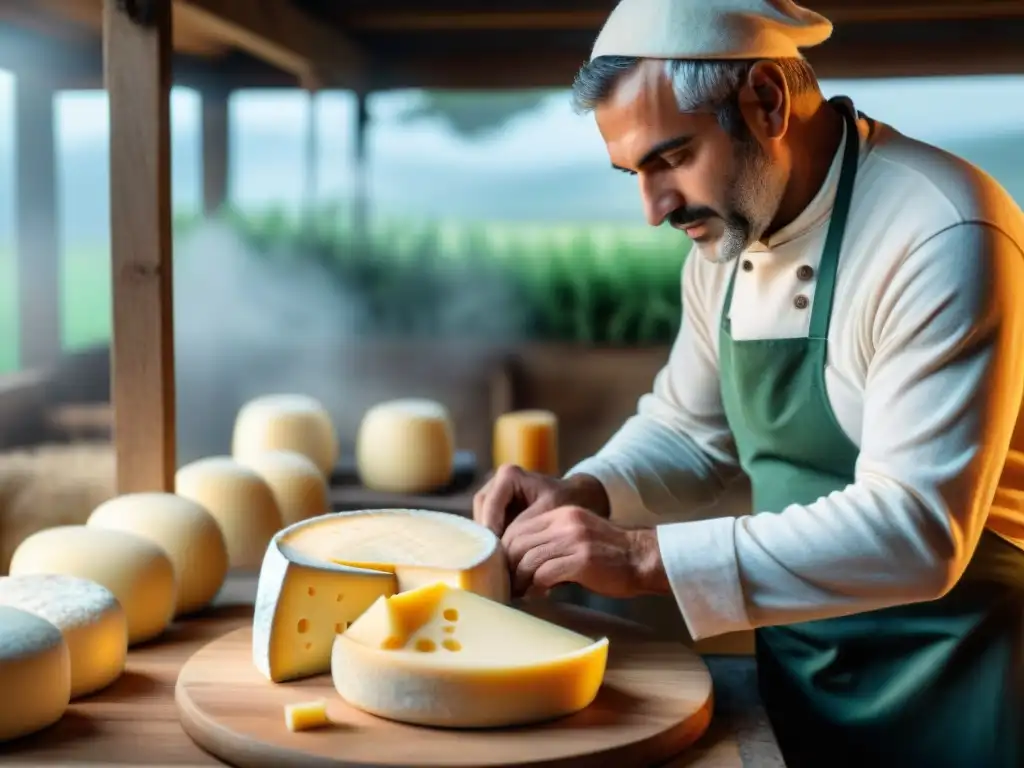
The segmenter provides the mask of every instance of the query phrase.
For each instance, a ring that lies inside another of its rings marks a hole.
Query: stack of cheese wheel
[[[257,568],[261,562],[265,551],[274,534],[283,527],[282,516],[271,487],[257,472],[232,458],[220,456],[201,459],[181,467],[176,474],[175,489],[177,494],[194,502],[209,512],[217,522],[226,544],[230,568]]]
[[[548,410],[524,410],[502,414],[495,422],[493,436],[493,459],[495,467],[505,464],[514,464],[526,470],[547,475],[558,475],[558,418]]]
[[[223,533],[211,513],[194,501],[175,494],[154,492],[121,495],[105,502],[94,510],[87,522],[88,526],[100,529],[117,530],[139,536],[160,547],[169,558],[174,568],[177,584],[175,616],[190,614],[207,607],[222,587],[228,571],[228,549]]]
[[[438,490],[451,483],[454,461],[454,427],[447,409],[441,404],[432,400],[415,398],[383,402],[369,409],[363,417],[358,433],[356,451],[357,467],[362,484],[372,490],[403,494],[427,493]]]
[[[244,464],[261,476],[271,489],[278,505],[283,525],[288,525],[330,512],[328,482],[317,466],[305,455],[292,451],[267,451],[250,455],[245,459]]]
[[[307,456],[318,468],[324,476],[329,476],[339,459],[339,444],[335,428],[329,413],[321,403],[312,397],[296,394],[264,395],[251,400],[242,407],[236,417],[232,440],[232,457],[246,464],[253,455],[275,450],[293,451]]]
[[[174,616],[177,597],[177,581],[172,561],[160,546],[143,537],[123,531],[83,525],[53,527],[36,533],[25,539],[14,552],[9,571],[11,576],[58,574],[86,579],[103,586],[116,597],[126,616],[128,644],[133,645],[154,639],[164,632]]]

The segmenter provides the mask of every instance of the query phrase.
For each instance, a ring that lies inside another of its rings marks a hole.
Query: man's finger
[[[532,588],[535,571],[550,559],[559,556],[559,549],[558,542],[537,538],[537,543],[526,551],[519,560],[517,566],[513,572],[512,587],[514,596],[519,596],[528,592]]]
[[[570,554],[567,554],[546,559],[534,570],[529,590],[544,593],[563,583],[578,582],[580,576],[579,567],[579,560]]]
[[[478,489],[473,498],[473,517],[474,521],[480,524],[484,525],[484,511],[485,503],[493,488],[495,481],[495,475],[492,473],[486,482]]]
[[[524,528],[513,529],[511,524],[502,540],[502,545],[505,550],[507,561],[511,570],[515,570],[524,556],[533,549],[550,541],[552,537],[549,525],[543,516],[530,521],[529,525]]]
[[[529,537],[546,529],[551,524],[550,514],[536,510],[536,504],[528,509],[533,510],[531,516],[527,517],[525,513],[518,516],[508,525],[501,537],[503,546],[508,552],[517,540],[524,537]]]
[[[515,479],[508,473],[500,473],[492,479],[488,493],[482,497],[478,522],[491,530],[499,537],[504,533],[507,508],[515,497],[517,488]],[[476,519],[476,513],[474,509],[474,516]]]

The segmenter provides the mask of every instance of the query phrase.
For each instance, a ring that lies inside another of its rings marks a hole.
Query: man
[[[636,176],[649,223],[683,229],[695,243],[682,274],[683,319],[669,360],[633,416],[599,453],[557,480],[502,466],[475,500],[475,518],[501,534],[519,592],[573,582],[608,597],[672,594],[694,639],[754,628],[761,692],[788,765],[1002,768],[1024,765],[1024,418],[1024,215],[1001,187],[977,168],[859,113],[848,99],[824,100],[800,49],[822,43],[832,34],[829,21],[786,0],[623,0],[611,14],[573,88],[578,107],[592,111],[614,167]],[[754,514],[628,530],[614,523],[639,511],[692,517],[742,471],[751,481]]]

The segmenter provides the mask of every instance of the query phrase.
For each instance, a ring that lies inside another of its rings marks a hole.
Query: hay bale
[[[7,573],[11,557],[22,541],[38,531],[61,525],[84,524],[97,505],[116,495],[116,468],[114,447],[108,443],[74,443],[42,446],[0,454],[0,575]]]

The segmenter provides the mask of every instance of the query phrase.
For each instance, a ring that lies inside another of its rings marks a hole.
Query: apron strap
[[[845,146],[840,177],[819,269],[809,332],[809,338],[827,339],[840,253],[853,196],[854,186],[858,168],[860,135],[855,118],[842,103],[837,105],[843,116],[846,126]],[[731,332],[730,314],[736,275],[741,260],[736,258],[726,292],[719,325],[727,332]],[[831,103],[835,104],[837,100],[832,98]]]
[[[809,338],[827,339],[839,260],[853,195],[858,166],[860,137],[856,119],[845,106],[839,105],[846,123],[846,140],[841,172],[828,230],[819,267],[809,332]]]

